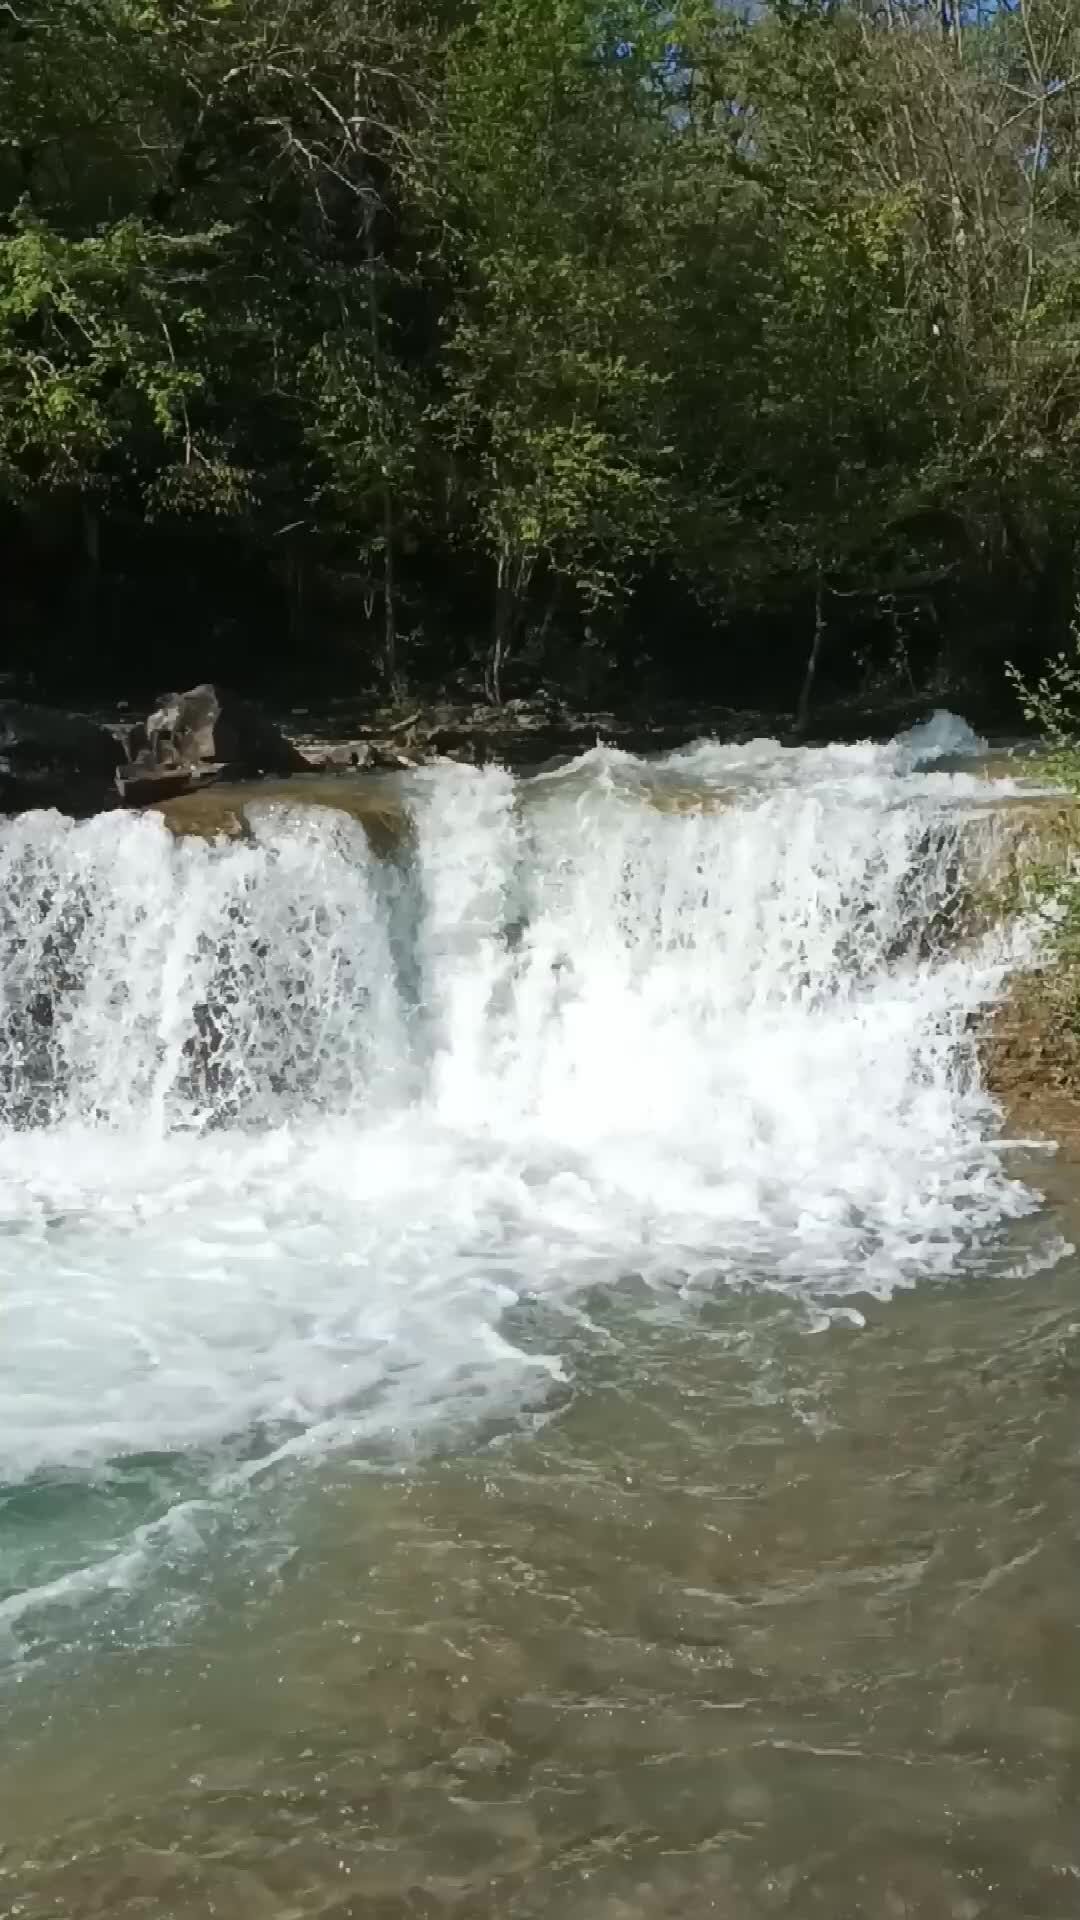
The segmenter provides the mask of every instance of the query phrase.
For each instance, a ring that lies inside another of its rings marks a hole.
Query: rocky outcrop
[[[1080,1151],[1080,963],[1060,958],[1033,972],[1016,976],[988,1022],[980,1047],[985,1086],[1001,1106],[1009,1134],[1057,1141],[1074,1158]]]
[[[90,811],[107,803],[108,785],[125,754],[114,734],[83,715],[14,700],[1,700],[0,705],[0,810],[19,811],[36,807],[59,806],[71,811]]]
[[[206,682],[187,691],[165,695],[148,718],[131,732],[128,761],[116,771],[116,785],[121,798],[129,804],[142,804],[182,792],[226,774],[238,777],[272,774],[280,777],[311,770],[313,765],[255,705],[212,684]]]
[[[143,721],[107,728],[80,714],[8,699],[0,700],[0,813],[52,806],[78,817],[116,805],[143,806],[168,801],[225,781],[283,780],[301,774],[350,775],[407,770],[431,756],[431,747],[417,736],[420,713],[375,727],[355,737],[316,741],[302,748],[252,702],[210,682],[163,696]]]

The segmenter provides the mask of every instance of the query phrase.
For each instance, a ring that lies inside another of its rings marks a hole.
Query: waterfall
[[[395,854],[374,853],[360,824],[333,810],[257,803],[241,840],[175,840],[159,818],[116,813],[80,823],[38,813],[0,824],[0,1438],[7,1480],[92,1471],[132,1455],[319,1438],[421,1427],[429,1409],[514,1395],[561,1364],[515,1345],[506,1309],[537,1296],[557,1310],[588,1287],[634,1281],[669,1297],[765,1287],[825,1316],[921,1280],[951,1276],[1031,1199],[1005,1172],[973,1057],[972,1017],[997,994],[1008,955],[1005,936],[960,939],[957,916],[989,833],[985,782],[920,764],[959,743],[943,729],[892,746],[797,750],[704,745],[651,765],[605,749],[532,780],[444,765],[402,780],[403,831]]]

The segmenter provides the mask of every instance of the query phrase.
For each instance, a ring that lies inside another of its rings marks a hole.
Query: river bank
[[[986,1088],[1001,1106],[1006,1133],[1054,1142],[1069,1162],[1080,1163],[1080,972],[1074,964],[1049,962],[1033,972],[1015,974],[988,1022],[981,1042],[980,1055]]]
[[[707,737],[725,743],[787,734],[788,716],[681,702],[661,708],[577,709],[555,699],[512,700],[501,705],[432,699],[379,706],[347,694],[310,703],[268,700],[260,706],[209,686],[143,704],[124,702],[82,709],[48,708],[11,700],[0,702],[0,813],[52,805],[79,818],[120,805],[146,805],[198,787],[269,775],[386,773],[441,761],[522,771],[573,758],[601,743],[638,755],[661,755]],[[223,745],[203,723],[207,693],[241,716]],[[163,731],[170,750],[175,727],[162,729],[161,721],[176,718],[176,702],[194,702],[197,712],[188,735],[179,754],[160,748]]]
[[[575,706],[551,694],[498,704],[430,693],[381,705],[361,694],[266,689],[258,698],[209,685],[241,716],[241,731],[217,757],[208,752],[196,783],[299,772],[385,772],[445,760],[478,766],[498,764],[518,773],[569,760],[601,743],[637,756],[657,756],[705,739],[728,745],[772,738],[783,746],[886,741],[924,721],[936,710],[931,697],[889,693],[825,705],[798,728],[789,710],[680,700],[642,702],[630,695],[612,706]],[[78,817],[124,804],[142,804],[165,796],[139,780],[115,783],[117,770],[145,755],[149,723],[183,695],[157,695],[141,691],[129,697],[44,705],[11,696],[0,699],[0,814],[49,805]],[[1000,727],[990,735],[1013,753],[1023,752],[1021,737]]]

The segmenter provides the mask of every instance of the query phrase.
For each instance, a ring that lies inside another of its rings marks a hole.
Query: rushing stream
[[[176,840],[158,817],[25,815],[0,830],[0,1913],[29,1920],[440,1916],[440,1920],[757,1920],[758,1916],[1070,1920],[1080,1909],[1080,1625],[1077,1203],[1049,1157],[1007,1140],[979,1081],[973,1033],[1023,951],[1022,929],[978,930],[1009,781],[980,778],[963,725],[943,717],[891,747],[700,747],[651,765],[605,750],[531,780],[446,766],[401,778],[394,843],[373,847],[361,822],[329,808],[254,804],[242,838]]]

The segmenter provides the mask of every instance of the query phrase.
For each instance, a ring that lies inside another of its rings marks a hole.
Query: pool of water
[[[1030,1229],[1013,1229],[1012,1269],[863,1304],[867,1325],[808,1333],[786,1305],[751,1293],[662,1301],[628,1284],[583,1298],[571,1348],[574,1380],[535,1411],[407,1463],[351,1459],[305,1468],[283,1465],[175,1544],[152,1600],[115,1593],[50,1624],[50,1659],[7,1675],[0,1769],[0,1913],[45,1916],[361,1915],[672,1916],[1071,1916],[1080,1898],[1080,1646],[1076,1599],[1080,1574],[1080,1268],[1074,1258],[1031,1276]],[[520,1336],[547,1345],[553,1331],[538,1324]]]

